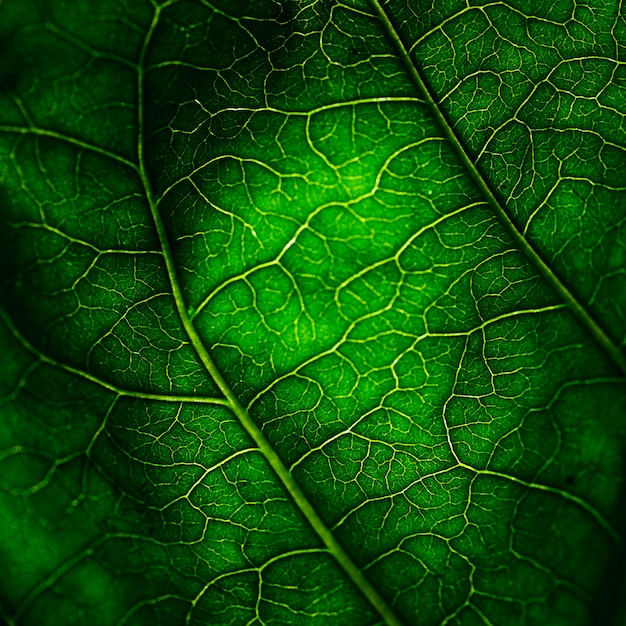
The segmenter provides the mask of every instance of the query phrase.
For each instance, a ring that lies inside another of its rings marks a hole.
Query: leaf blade
[[[89,564],[89,547],[71,545],[82,573],[120,572],[119,607],[110,610],[110,623],[177,622],[372,623],[376,620],[299,518],[254,445],[224,406],[204,407],[192,399],[217,397],[216,385],[206,385],[206,359],[213,357],[262,436],[290,471],[358,565],[405,620],[467,624],[506,617],[512,623],[572,623],[581,620],[595,573],[574,565],[579,557],[608,549],[593,520],[595,511],[611,511],[619,472],[613,444],[603,444],[608,416],[619,416],[621,389],[606,363],[489,212],[407,79],[400,63],[365,3],[295,6],[290,20],[269,5],[211,7],[193,1],[162,4],[153,47],[144,46],[147,112],[143,178],[157,189],[149,211],[133,212],[133,236],[112,246],[118,257],[126,247],[134,262],[105,262],[98,228],[86,219],[82,229],[66,217],[90,195],[117,188],[105,166],[85,167],[81,145],[74,170],[80,193],[67,193],[70,169],[48,143],[34,142],[31,155],[6,143],[5,164],[29,168],[23,176],[8,176],[17,209],[4,213],[14,231],[26,233],[14,247],[19,262],[8,270],[4,301],[34,347],[34,360],[10,370],[3,419],[19,443],[6,457],[29,459],[31,485],[9,487],[41,510],[55,485],[71,489],[58,499],[107,527],[105,510],[119,526]],[[76,576],[50,559],[44,585],[19,615],[50,615],[55,589],[71,589]],[[52,449],[47,456],[25,448],[43,440],[35,430],[21,435],[12,411],[42,425]],[[65,449],[53,436],[64,419],[78,427],[81,412],[89,416],[81,439]],[[169,240],[170,252],[141,263],[136,248],[159,249],[151,223],[158,206],[161,242]],[[83,371],[108,385],[78,401],[73,375]],[[131,582],[143,559],[156,565],[146,587]],[[607,401],[607,418],[594,425],[593,388]],[[23,185],[45,215],[22,220],[20,211],[29,211]],[[91,502],[96,484],[125,507]],[[87,452],[82,481],[62,470]],[[18,276],[42,301],[11,291]],[[516,585],[504,590],[493,571],[507,569]],[[82,303],[75,314],[60,298],[78,293]],[[604,486],[594,491],[584,479],[587,465]],[[97,307],[114,310],[94,334]],[[52,188],[64,190],[65,209],[54,208]],[[81,587],[85,607],[104,597]],[[573,593],[576,617],[557,604]],[[106,206],[92,207],[91,214],[111,216]],[[47,273],[41,250],[59,274]],[[543,544],[532,535],[547,523]],[[225,43],[214,55],[201,46]],[[144,14],[140,35],[151,30]],[[548,521],[532,517],[537,506]],[[558,536],[569,524],[572,537]],[[66,365],[53,374],[52,362]],[[45,471],[36,477],[37,458]],[[26,357],[16,348],[16,364]]]

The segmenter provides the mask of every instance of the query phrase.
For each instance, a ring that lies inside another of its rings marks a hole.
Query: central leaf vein
[[[137,147],[138,153],[139,173],[163,255],[176,308],[183,327],[196,353],[207,371],[227,400],[230,408],[237,417],[245,430],[253,440],[305,518],[344,571],[389,626],[402,626],[402,623],[391,607],[374,587],[333,535],[302,490],[275,450],[234,393],[215,364],[197,331],[187,309],[178,277],[175,263],[165,225],[159,210],[147,169],[143,145],[144,129],[144,77],[145,57],[159,20],[162,7],[156,9],[142,48],[138,65],[138,83],[137,87],[138,107],[138,138]]]

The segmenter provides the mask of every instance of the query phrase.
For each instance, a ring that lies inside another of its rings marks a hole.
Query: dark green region
[[[494,3],[454,0],[238,0],[3,0],[0,11],[0,624],[19,626],[619,626],[626,624],[624,447],[626,355],[626,19],[618,0],[563,0],[531,8],[516,0]]]

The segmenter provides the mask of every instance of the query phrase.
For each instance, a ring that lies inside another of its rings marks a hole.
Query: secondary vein
[[[618,367],[626,376],[626,355],[576,297],[552,270],[533,246],[519,230],[491,189],[489,185],[465,150],[461,142],[443,114],[413,61],[391,19],[379,0],[369,0],[372,6],[379,16],[386,30],[418,91],[419,95],[423,100],[438,124],[444,136],[450,143],[472,179],[513,239],[551,286],[567,304],[584,327]]]

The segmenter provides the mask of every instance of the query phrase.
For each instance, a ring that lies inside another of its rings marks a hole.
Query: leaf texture
[[[619,2],[560,2],[529,8],[525,3],[442,0],[132,1],[5,0],[0,9],[0,215],[2,222],[0,361],[0,595],[4,620],[10,625],[265,625],[426,626],[619,624],[623,566],[623,447],[626,373],[625,60],[626,20]]]

